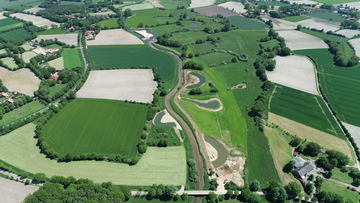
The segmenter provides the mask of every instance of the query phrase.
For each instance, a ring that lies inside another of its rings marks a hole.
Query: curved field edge
[[[34,137],[35,124],[28,124],[4,136],[0,137],[0,158],[9,164],[32,173],[44,173],[49,177],[54,175],[67,176],[72,176],[76,178],[89,178],[99,183],[104,182],[111,181],[115,184],[145,186],[149,186],[153,184],[168,184],[181,185],[186,183],[186,167],[185,150],[183,146],[176,147],[158,148],[149,147],[147,151],[135,166],[130,166],[125,164],[113,163],[102,161],[83,161],[64,163],[58,163],[53,160],[47,159],[44,154],[41,154],[39,149],[36,145],[37,141]]]

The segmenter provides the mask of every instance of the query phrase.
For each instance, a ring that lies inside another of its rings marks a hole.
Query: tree
[[[3,110],[4,109],[0,108],[0,121],[3,117]]]
[[[23,178],[23,179],[28,177],[28,172],[24,171],[20,174],[21,178]]]
[[[302,26],[299,24],[298,23],[296,30],[301,30]]]
[[[214,192],[210,192],[208,196],[207,197],[209,203],[216,203],[217,197],[217,196]]]
[[[292,160],[288,162],[283,168],[283,172],[288,173],[292,172],[295,166],[295,161]]]
[[[211,28],[209,27],[205,27],[204,30],[204,32],[209,33],[211,33]]]
[[[287,198],[288,197],[286,191],[282,185],[279,182],[275,180],[269,182],[268,192],[271,193],[268,196],[270,200],[270,201],[275,202],[284,202]]]
[[[332,171],[326,171],[326,174],[325,172],[324,177],[328,179],[331,178],[332,174]]]
[[[124,12],[124,17],[126,18],[131,16],[132,14],[132,10],[128,8],[128,10],[127,8]]]
[[[301,186],[295,181],[293,181],[289,183],[284,187],[288,194],[291,195],[296,196],[301,193]]]
[[[165,189],[165,193],[163,194],[165,194],[170,197],[171,197],[176,193],[177,189],[174,185],[167,185]]]
[[[304,154],[308,155],[313,157],[318,155],[320,153],[321,149],[320,145],[316,143],[312,142],[311,142],[307,144],[304,150]]]
[[[259,194],[256,193],[252,193],[251,192],[250,197],[247,201],[247,202],[252,203],[257,203],[261,201],[261,198]]]
[[[300,145],[302,141],[303,140],[297,137],[294,137],[289,143],[292,147],[296,147]]]
[[[250,187],[250,190],[254,192],[254,191],[258,191],[260,188],[260,184],[258,180],[253,180],[251,183],[249,189]]]
[[[37,182],[45,182],[46,180],[46,175],[43,173],[36,173],[34,176],[33,180]]]
[[[191,89],[189,93],[191,95],[198,95],[202,94],[202,90],[199,88],[193,88],[195,89]]]
[[[314,186],[312,183],[309,183],[305,186],[304,190],[306,193],[310,195],[312,192],[313,194]]]

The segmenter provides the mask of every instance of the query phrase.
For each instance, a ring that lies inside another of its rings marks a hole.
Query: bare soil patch
[[[356,38],[358,39],[352,39],[348,41],[351,43],[355,50],[355,54],[360,57],[360,38]]]
[[[6,11],[2,11],[1,13],[0,11],[0,20],[3,19],[8,18],[5,16],[3,16],[3,13]]]
[[[267,16],[262,16],[261,18],[267,21],[270,20],[272,20],[274,26],[274,30],[292,30],[296,29],[297,25],[297,24],[292,22],[280,19],[274,18]]]
[[[211,7],[196,8],[195,11],[206,16],[213,16],[219,14],[223,15],[225,17],[234,16],[238,15],[238,14],[224,8],[223,8],[216,6],[209,6]]]
[[[248,11],[245,9],[243,4],[239,2],[227,2],[225,3],[217,5],[220,6],[220,7],[228,9],[238,13],[244,13]]]
[[[273,82],[290,87],[296,89],[313,94],[318,95],[316,79],[314,67],[313,63],[306,57],[294,55],[291,56],[283,57],[278,56],[275,58],[276,62],[276,68],[272,71],[267,71],[267,75],[269,79]]]
[[[77,93],[77,97],[82,98],[97,98],[117,100],[124,100],[142,102],[147,103],[151,103],[153,99],[153,94],[157,86],[156,82],[153,81],[154,77],[151,69],[123,69],[121,70],[109,70],[91,71],[89,77],[84,85]]]
[[[299,24],[306,27],[314,28],[319,29],[319,30],[324,29],[324,32],[326,32],[330,30],[333,31],[340,29],[340,27],[339,23],[332,22],[325,20],[316,18],[313,18],[309,19],[297,22],[297,24]]]
[[[27,51],[26,53],[25,51],[22,55],[22,59],[23,59],[25,63],[30,63],[30,59],[36,56],[37,54],[31,51]]]
[[[45,52],[47,50],[43,49],[45,48],[39,47],[32,50],[32,51],[36,53],[36,54],[40,54]]]
[[[323,147],[327,149],[334,149],[343,153],[350,157],[353,162],[356,159],[348,142],[344,140],[329,134],[323,132],[318,130],[288,119],[272,113],[269,113],[269,118],[268,122],[277,124],[279,126],[284,130],[303,139],[307,139],[308,142],[314,142],[318,143]]]
[[[155,7],[160,8],[166,8],[159,2],[162,0],[154,0],[151,2]]]
[[[26,187],[23,183],[17,182],[3,178],[0,178],[0,202],[7,203],[17,203],[22,202],[27,195],[31,194],[39,189],[39,187],[31,185],[27,185]]]
[[[127,32],[122,29],[116,29],[112,30],[102,30],[95,38],[95,40],[91,40],[87,41],[87,45],[91,46],[92,45],[126,45],[139,44],[143,44],[143,41],[128,32]]]
[[[145,3],[131,5],[123,7],[122,11],[123,9],[123,11],[127,9],[136,10],[141,10],[150,9],[154,8],[154,5],[152,3],[148,2],[143,2]]]
[[[40,80],[28,69],[24,68],[16,71],[10,71],[4,68],[0,67],[0,78],[3,82],[3,84],[7,87],[9,91],[17,91],[21,93],[23,93],[30,96],[33,96],[33,92],[37,90],[40,84]]]
[[[336,32],[337,33],[344,35],[349,38],[351,38],[355,35],[356,35],[360,34],[360,31],[359,30],[343,29]]]
[[[200,7],[208,6],[212,5],[215,1],[216,0],[191,0],[191,3],[189,8],[193,8]]]
[[[147,32],[147,30],[136,30],[134,31],[142,35],[143,36],[145,37],[142,39],[147,40],[154,36],[153,34]]]
[[[36,7],[32,8],[24,10],[24,12],[29,12],[35,14],[39,11],[42,10],[44,10],[44,8],[43,8]]]
[[[343,122],[342,123],[346,128],[349,132],[355,141],[358,147],[359,145],[360,147],[360,127],[353,125]]]
[[[50,29],[52,24],[57,25],[59,28],[60,24],[61,23],[57,23],[46,19],[38,16],[31,15],[20,13],[15,13],[10,15],[13,17],[14,16],[16,17],[24,20],[33,22],[33,24],[39,27],[47,26],[47,29]]]
[[[59,58],[49,61],[48,64],[52,67],[54,67],[56,69],[64,69],[64,62],[63,57],[59,57]]]
[[[211,162],[215,161],[218,157],[218,153],[216,149],[209,143],[205,141],[205,144],[206,150]]]
[[[40,35],[35,39],[39,41],[42,39],[53,39],[57,38],[60,41],[65,43],[69,45],[73,45],[76,46],[77,44],[77,35],[79,34],[57,34],[53,35]]]
[[[278,31],[279,35],[285,39],[286,43],[287,46],[292,50],[315,49],[324,48],[328,48],[328,47],[324,41],[318,38],[308,34],[299,31],[293,30],[291,31]]]
[[[101,16],[115,14],[113,11],[108,11],[106,12],[92,13],[89,14],[92,16]]]

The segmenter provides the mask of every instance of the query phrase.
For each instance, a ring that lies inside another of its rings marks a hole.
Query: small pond
[[[225,147],[221,144],[215,139],[214,138],[207,135],[204,136],[205,141],[209,143],[217,150],[218,154],[218,158],[214,161],[212,163],[214,166],[216,168],[222,165],[226,162],[227,157],[227,153]]]
[[[198,27],[199,26],[195,23],[193,22],[189,23],[194,27]]]
[[[200,102],[185,98],[180,98],[183,100],[189,101],[195,103],[199,106],[209,109],[213,109],[214,110],[220,108],[220,104],[218,100],[215,100],[205,103]]]
[[[159,127],[176,127],[176,124],[173,122],[165,123],[161,123],[161,121],[162,117],[166,114],[165,113],[163,110],[162,112],[158,113],[154,119],[154,124]]]
[[[204,85],[206,81],[205,77],[197,73],[191,72],[190,74],[198,78],[199,78],[200,82],[199,80],[199,83],[185,87],[188,89],[198,88],[199,87],[203,85],[203,83]]]

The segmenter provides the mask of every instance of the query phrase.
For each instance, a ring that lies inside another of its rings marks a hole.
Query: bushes
[[[325,39],[324,42],[329,45],[329,50],[331,54],[335,55],[334,58],[335,65],[345,67],[350,67],[356,65],[360,59],[360,58],[355,55],[351,56],[350,58],[346,58],[342,50],[342,44],[341,46],[340,42],[330,41],[332,40]]]
[[[198,178],[198,171],[196,165],[196,161],[194,159],[190,159],[187,161],[188,167],[188,176],[189,176],[188,178],[190,182],[196,182]]]
[[[201,70],[205,69],[204,68],[202,64],[192,61],[188,61],[184,64],[183,68],[186,69]]]

